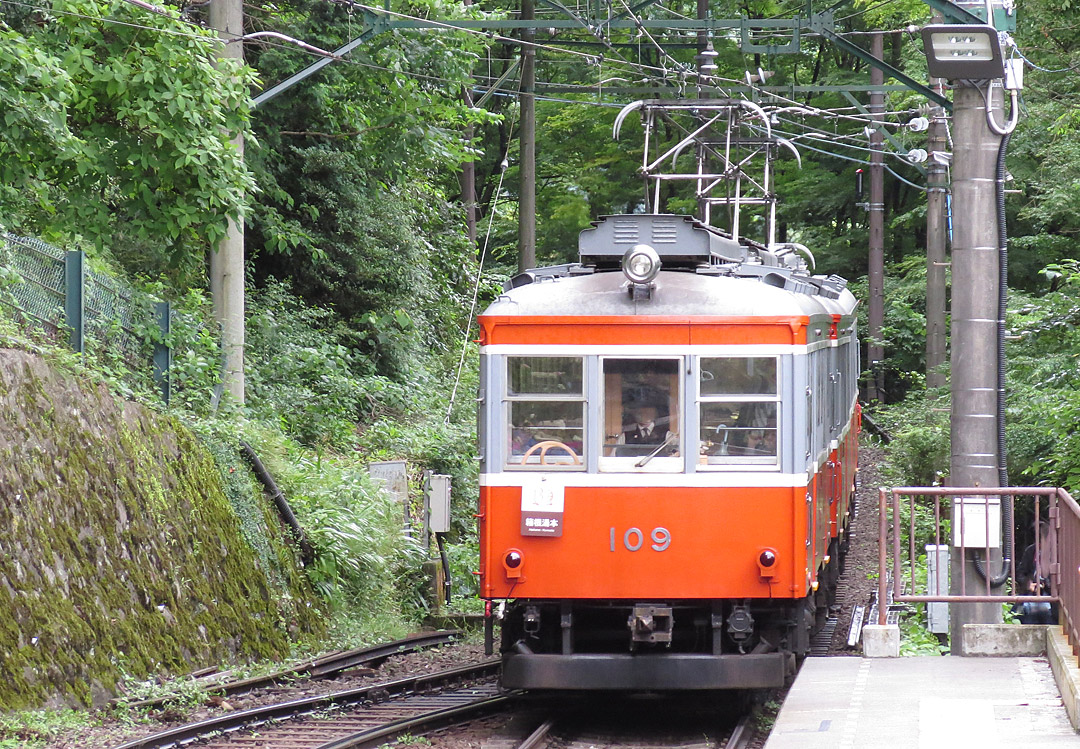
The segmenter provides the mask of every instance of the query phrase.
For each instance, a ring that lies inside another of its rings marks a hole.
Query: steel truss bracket
[[[820,34],[838,47],[875,67],[883,71],[886,76],[890,76],[905,84],[909,88],[949,111],[952,112],[952,102],[926,85],[914,79],[888,63],[878,58],[836,33],[832,27],[831,23],[827,25],[819,23],[817,16],[811,16],[809,22],[811,30]]]
[[[794,19],[756,19],[744,18],[740,19],[740,51],[745,54],[795,54],[800,52],[800,31],[804,21],[799,16]],[[783,33],[790,33],[790,38],[786,43],[766,44],[757,43],[754,39],[760,39],[764,33],[771,37]],[[828,20],[831,25],[831,12]]]
[[[980,4],[974,11],[966,9],[946,0],[923,0],[927,5],[941,13],[947,22],[982,25],[987,23],[985,7]],[[1016,28],[1016,16],[1015,9],[1006,2],[1007,7],[994,7],[992,24],[1000,31],[1007,31],[1014,32]]]

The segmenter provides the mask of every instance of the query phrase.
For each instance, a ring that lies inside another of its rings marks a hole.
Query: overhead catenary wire
[[[529,44],[536,48],[569,55],[589,61],[602,60],[603,56],[579,52],[541,43],[528,42],[475,29],[463,29],[452,25],[397,12],[374,8],[360,3],[348,2],[347,6],[362,8],[374,13],[385,13],[409,20],[422,21],[439,28],[468,33],[511,44]],[[187,33],[177,30],[149,26],[66,11],[57,11],[39,5],[12,0],[6,0],[13,5],[41,10],[105,23],[125,26],[204,41],[210,44],[218,43],[218,39],[209,34]],[[845,119],[869,124],[875,121],[868,117],[844,114],[841,108],[830,110],[808,107],[797,101],[751,84],[750,88],[762,96],[804,108],[808,114],[828,119],[833,118]],[[613,60],[609,58],[605,62],[613,66],[623,66],[640,71],[650,80],[668,82],[672,71],[666,68],[644,64],[620,58]],[[679,70],[680,78],[703,78],[706,85],[715,86],[721,82],[742,86],[746,85],[746,81],[718,76],[703,76],[692,70],[684,67]],[[348,64],[389,72],[399,72],[388,67],[346,58],[335,58]],[[458,83],[457,80],[410,71],[410,77],[437,82]],[[271,46],[286,49],[291,47],[270,41],[262,43]],[[583,90],[593,90],[599,88],[598,84],[582,85]],[[143,8],[142,0],[125,0]],[[310,50],[314,54],[328,54],[323,50]],[[536,84],[541,87],[554,84],[541,81]],[[718,88],[718,92],[726,95],[726,90]],[[169,15],[179,20],[179,16]],[[658,47],[663,47],[653,39]]]
[[[829,119],[841,119],[856,122],[881,124],[881,120],[873,120],[868,117],[843,113],[840,109],[826,110],[815,107],[808,107],[792,99],[751,85],[751,89],[758,91],[761,95],[796,106],[808,116],[813,116]],[[213,43],[218,42],[213,36],[196,33],[187,33],[171,29],[142,25],[123,21],[92,16],[66,11],[50,11],[99,22],[121,25],[161,33],[170,34]],[[514,44],[522,44],[521,40],[492,34],[479,30],[463,29],[447,24],[442,24],[406,14],[377,9],[395,16],[421,21],[452,30],[476,34]],[[650,75],[652,71],[663,73],[665,82],[672,72],[666,68],[647,65],[623,59],[609,60],[606,61],[613,66],[624,66],[644,72],[648,78],[654,79],[658,76]],[[600,60],[604,57],[537,43],[531,43],[534,47],[569,55],[589,61]],[[541,100],[572,104],[586,104],[592,106],[619,107],[618,103],[608,103],[539,96]],[[337,58],[345,63],[385,72],[398,72],[388,67],[351,59]],[[426,80],[443,83],[456,84],[458,80],[412,72],[410,76]],[[868,150],[849,144],[840,142],[837,138],[848,138],[857,136],[831,135],[829,141],[843,147],[859,150]],[[857,160],[803,144],[811,150],[835,157],[858,162]],[[743,81],[715,76],[703,76],[710,81],[718,80],[744,85]],[[41,6],[12,0],[8,0],[11,4],[23,7],[50,10]],[[918,189],[925,189],[905,179],[887,166],[888,171],[902,181]],[[648,35],[651,42],[667,57],[677,63],[652,36]],[[681,76],[700,77],[695,71],[686,70],[684,66],[680,71]],[[582,91],[598,89],[601,84],[587,84],[581,86]],[[493,93],[502,96],[512,95],[513,91],[495,89]],[[125,0],[139,7],[145,7],[150,5],[139,0]],[[357,3],[349,3],[374,12],[378,10]],[[554,84],[541,81],[537,85],[541,87]],[[805,134],[794,136],[810,139],[815,139]],[[284,46],[270,41],[269,46]],[[315,49],[316,53],[328,54],[323,50]],[[887,4],[893,0],[887,0],[877,7]],[[818,137],[816,140],[824,142],[826,140]],[[180,18],[169,13],[169,17]],[[275,34],[278,32],[266,32],[266,34]],[[901,125],[886,122],[887,125]],[[808,127],[802,122],[799,126]],[[152,11],[153,7],[145,8]],[[293,42],[299,41],[289,38]]]

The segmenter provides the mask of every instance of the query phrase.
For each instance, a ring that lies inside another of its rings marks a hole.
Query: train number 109
[[[645,536],[642,530],[636,527],[631,527],[625,531],[621,538],[623,547],[627,550],[633,552],[639,551],[645,543]],[[664,527],[655,527],[648,536],[651,541],[650,547],[655,551],[660,552],[665,551],[671,544],[671,533]],[[616,550],[617,532],[615,528],[611,527],[609,536],[610,544],[609,548],[612,553]]]

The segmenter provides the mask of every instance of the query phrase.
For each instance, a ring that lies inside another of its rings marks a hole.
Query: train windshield
[[[506,401],[508,412],[508,445],[506,463],[508,467],[542,467],[546,469],[584,470],[584,420],[585,404],[583,384],[583,361],[581,357],[512,356],[507,358]]]
[[[603,415],[604,433],[599,468],[604,471],[682,471],[680,431],[680,359],[603,359]]]
[[[699,377],[699,398],[700,418],[699,465],[712,465],[758,463],[770,465],[777,463],[777,412],[778,408],[777,361],[775,357],[744,357],[714,358],[704,357],[700,360]]]

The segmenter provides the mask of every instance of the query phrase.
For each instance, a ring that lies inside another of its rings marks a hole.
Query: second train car
[[[694,690],[782,686],[809,649],[811,632],[824,618],[839,570],[855,482],[858,432],[856,302],[842,278],[811,275],[796,246],[770,247],[736,241],[688,216],[626,215],[606,217],[580,235],[580,262],[520,274],[480,317],[481,343],[479,531],[482,596],[488,600],[488,647],[494,648],[494,618],[500,621],[504,687],[537,690]]]

